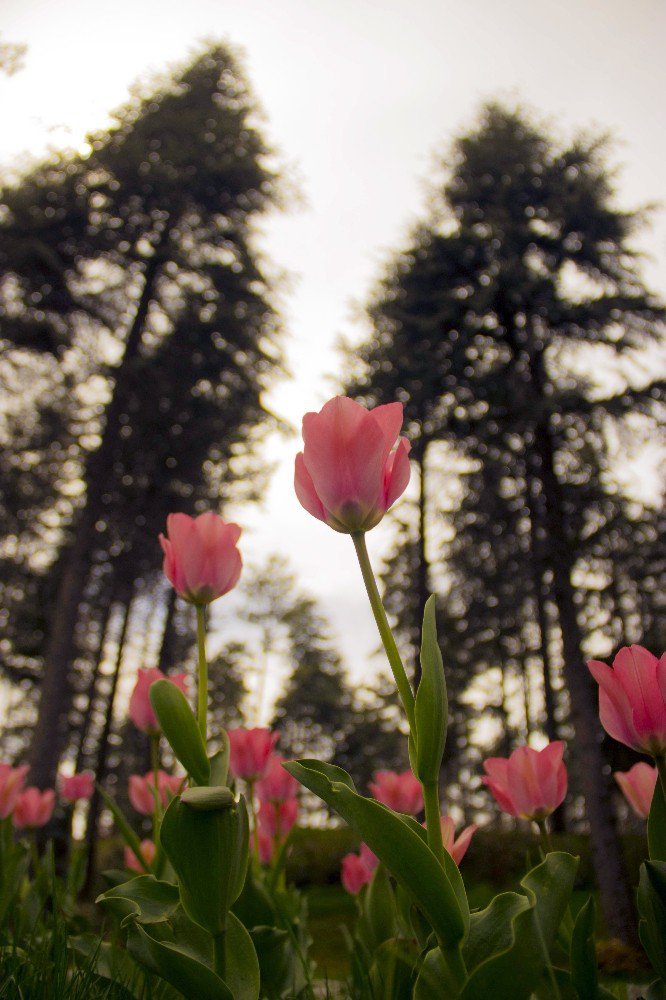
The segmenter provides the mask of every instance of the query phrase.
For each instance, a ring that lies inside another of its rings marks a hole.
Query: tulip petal
[[[587,664],[588,668],[599,685],[599,699],[600,719],[603,727],[610,736],[630,747],[640,750],[641,744],[633,724],[632,708],[626,692],[616,676],[614,670],[604,663],[596,660],[590,660]]]
[[[302,506],[313,516],[322,521],[326,522],[326,512],[322,503],[317,494],[311,477],[305,465],[303,452],[297,454],[295,462],[295,469],[294,484],[297,497]]]

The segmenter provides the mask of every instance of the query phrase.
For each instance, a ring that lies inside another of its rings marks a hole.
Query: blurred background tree
[[[155,590],[156,536],[171,509],[195,511],[233,499],[253,500],[264,485],[255,444],[276,419],[262,408],[261,393],[281,369],[279,332],[266,271],[252,239],[255,219],[279,203],[278,182],[269,148],[257,128],[255,105],[235,55],[216,45],[118,110],[110,130],[89,137],[86,154],[55,157],[1,194],[0,333],[4,350],[2,378],[12,395],[11,418],[22,434],[3,428],[8,474],[3,506],[12,507],[19,523],[9,522],[3,547],[13,565],[2,586],[12,620],[19,605],[35,626],[18,641],[15,624],[3,639],[3,668],[11,673],[21,668],[35,695],[39,678],[39,707],[31,742],[32,781],[52,785],[60,757],[77,729],[80,743],[96,711],[109,718],[117,685],[103,675],[118,675],[132,620]],[[147,640],[168,610],[165,597],[142,622]],[[111,670],[105,663],[108,630],[121,637]],[[36,572],[45,580],[46,603],[35,580]]]
[[[493,731],[484,715],[483,729],[499,734],[500,750],[539,731],[553,739],[572,732],[577,791],[584,798],[605,912],[611,930],[622,937],[631,925],[631,905],[616,836],[594,687],[583,664],[591,653],[608,655],[619,640],[617,619],[634,618],[622,641],[640,636],[639,618],[656,625],[658,593],[664,582],[657,513],[649,491],[635,488],[620,440],[632,438],[635,456],[663,419],[666,383],[651,376],[657,358],[663,359],[664,309],[642,283],[630,239],[645,215],[620,211],[615,204],[607,140],[585,134],[563,147],[524,112],[489,104],[475,127],[455,142],[434,195],[430,217],[414,231],[409,246],[394,256],[367,309],[373,335],[349,354],[345,390],[371,405],[401,399],[419,478],[418,496],[399,536],[398,573],[392,561],[385,575],[392,609],[405,640],[413,650],[427,592],[440,592],[448,625],[441,638],[453,683],[453,713],[494,675],[500,724]],[[457,742],[458,766],[446,774],[458,787],[484,740],[478,731]],[[405,577],[418,581],[415,593],[391,586]],[[643,562],[631,558],[638,547],[651,558]]]

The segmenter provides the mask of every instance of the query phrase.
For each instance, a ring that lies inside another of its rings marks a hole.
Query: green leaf
[[[144,924],[160,922],[172,916],[180,902],[178,887],[168,882],[160,881],[151,875],[142,875],[114,887],[97,897],[96,902],[107,906],[121,918],[121,928],[134,921]]]
[[[151,685],[149,691],[150,700],[163,732],[176,757],[198,785],[208,785],[210,778],[211,766],[207,756],[205,746],[195,718],[183,693],[176,685],[166,680],[159,680]]]
[[[548,955],[571,896],[578,860],[570,855],[558,852],[549,854],[544,861],[525,876],[521,883],[525,893],[504,893],[494,899],[485,910],[472,916],[469,938],[464,953],[470,974],[461,996],[465,1000],[526,1000],[537,986],[549,962]]]
[[[597,963],[595,949],[595,909],[593,897],[589,897],[577,914],[571,939],[570,956],[571,981],[580,1000],[598,1000],[598,984]]]
[[[666,981],[666,862],[658,861],[647,861],[641,867],[637,900],[640,917],[639,926],[640,939],[655,970],[662,979]]]
[[[645,997],[645,1000],[666,1000],[666,981],[659,979],[650,984]]]
[[[234,995],[226,984],[213,970],[176,944],[156,939],[139,924],[135,924],[130,930],[127,941],[128,950],[134,959],[165,980],[181,992],[187,1000],[235,1000]]]
[[[181,795],[181,802],[195,810],[204,811],[214,811],[228,808],[235,805],[235,797],[232,791],[226,786],[197,786],[185,790]]]
[[[397,939],[391,939],[382,943],[374,953],[370,971],[370,982],[373,1000],[393,1000],[411,997],[416,968],[419,956],[419,952],[415,942]]]
[[[364,899],[364,914],[372,939],[372,945],[375,949],[383,942],[397,935],[397,916],[396,903],[393,891],[386,869],[380,863],[375,870]]]
[[[648,844],[650,860],[655,861],[666,861],[666,801],[661,783],[658,777],[652,801],[647,826]]]
[[[374,800],[362,797],[354,791],[352,781],[345,775],[345,781],[328,775],[336,775],[341,770],[309,761],[293,761],[283,766],[306,787],[318,795],[339,814],[379,858],[389,871],[411,894],[447,951],[447,959],[457,965],[460,944],[465,936],[469,921],[469,911],[466,904],[461,907],[461,900],[445,871],[419,834],[398,815]]]
[[[438,643],[435,613],[435,598],[432,594],[425,605],[420,656],[422,674],[415,700],[415,775],[424,783],[436,783],[439,778],[447,731],[448,705],[446,685],[442,658]]]
[[[228,735],[225,730],[220,730],[217,734],[222,744],[221,748],[210,757],[210,781],[212,785],[225,786],[228,782],[228,777],[230,757],[230,743]]]
[[[249,826],[245,800],[241,796],[235,807],[212,811],[201,811],[192,808],[177,798],[172,801],[163,818],[161,829],[161,843],[178,877],[182,905],[191,919],[213,935],[219,934],[225,927],[228,910],[241,893],[248,862]]]
[[[141,848],[141,841],[126,819],[122,811],[115,801],[105,790],[101,785],[96,784],[96,789],[107,807],[111,811],[119,831],[121,835],[136,857],[144,860]],[[145,866],[150,869],[150,864]]]

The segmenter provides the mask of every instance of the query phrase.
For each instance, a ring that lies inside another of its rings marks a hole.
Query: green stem
[[[207,711],[208,689],[208,675],[205,642],[205,605],[196,605],[197,623],[198,667],[198,722],[201,735],[205,745],[207,745]]]
[[[536,821],[541,837],[544,854],[545,855],[553,852],[553,847],[552,840],[547,820],[546,818]]]
[[[157,847],[160,824],[161,802],[159,787],[159,734],[150,734],[151,765],[153,773],[154,790],[154,807],[152,820],[153,826],[153,841]]]
[[[34,877],[36,877],[40,868],[40,863],[36,830],[34,829],[30,829],[28,838]]]
[[[411,733],[415,734],[415,722],[414,695],[387,619],[370,561],[365,540],[365,532],[356,532],[351,534],[368,596],[378,629],[400,696],[409,724]]]
[[[226,930],[213,936],[214,954],[214,972],[224,981],[226,977]]]
[[[260,865],[259,836],[256,807],[255,806],[254,781],[246,779],[247,782],[248,794],[249,815],[251,827],[251,837],[252,853],[256,861],[257,869]]]
[[[437,782],[422,784],[423,790],[427,838],[429,847],[440,863],[444,866],[444,851],[440,819],[440,813],[439,792]]]
[[[658,771],[660,781],[664,799],[666,802],[666,755],[663,754],[656,757],[655,760]]]

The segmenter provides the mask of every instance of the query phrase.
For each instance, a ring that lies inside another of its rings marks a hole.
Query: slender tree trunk
[[[560,486],[555,469],[555,451],[548,416],[543,406],[546,395],[544,388],[543,358],[530,358],[530,374],[536,394],[535,411],[540,414],[534,423],[534,442],[527,455],[528,473],[539,487],[536,492],[543,496],[546,534],[545,554],[553,575],[553,597],[558,610],[562,639],[565,675],[569,691],[575,735],[575,752],[582,765],[580,769],[581,788],[585,799],[594,866],[599,885],[604,916],[611,934],[625,940],[636,940],[634,911],[618,836],[602,748],[596,687],[586,667],[583,651],[583,638],[578,619],[571,580],[573,561],[571,541],[568,535]]]
[[[117,587],[114,587],[105,610],[104,624],[101,630],[101,640],[97,656],[93,677],[90,684],[87,707],[83,724],[80,731],[76,759],[75,772],[79,773],[84,767],[86,752],[85,748],[91,728],[95,701],[97,697],[101,665],[104,659],[105,651],[112,628],[112,613],[117,597]]]
[[[60,581],[51,617],[51,626],[46,646],[37,722],[33,736],[30,762],[32,783],[42,788],[53,785],[63,746],[65,717],[71,700],[69,670],[74,648],[74,638],[89,567],[90,553],[97,523],[104,511],[104,493],[121,427],[120,420],[125,402],[124,382],[126,373],[136,358],[141,342],[144,326],[163,256],[156,250],[146,266],[142,291],[128,336],[123,360],[116,372],[114,393],[108,407],[101,444],[88,462],[86,499],[72,530],[72,541],[63,559]]]
[[[121,598],[118,604],[122,615],[110,688],[107,698],[104,725],[99,739],[95,769],[96,783],[101,784],[105,781],[109,744],[109,740],[113,719],[115,701],[131,607],[131,588],[125,596],[125,600]],[[100,808],[100,799],[96,789],[90,801],[87,823],[86,838],[88,846],[87,867],[85,886],[86,893],[90,887],[95,869],[97,840],[97,825]]]

